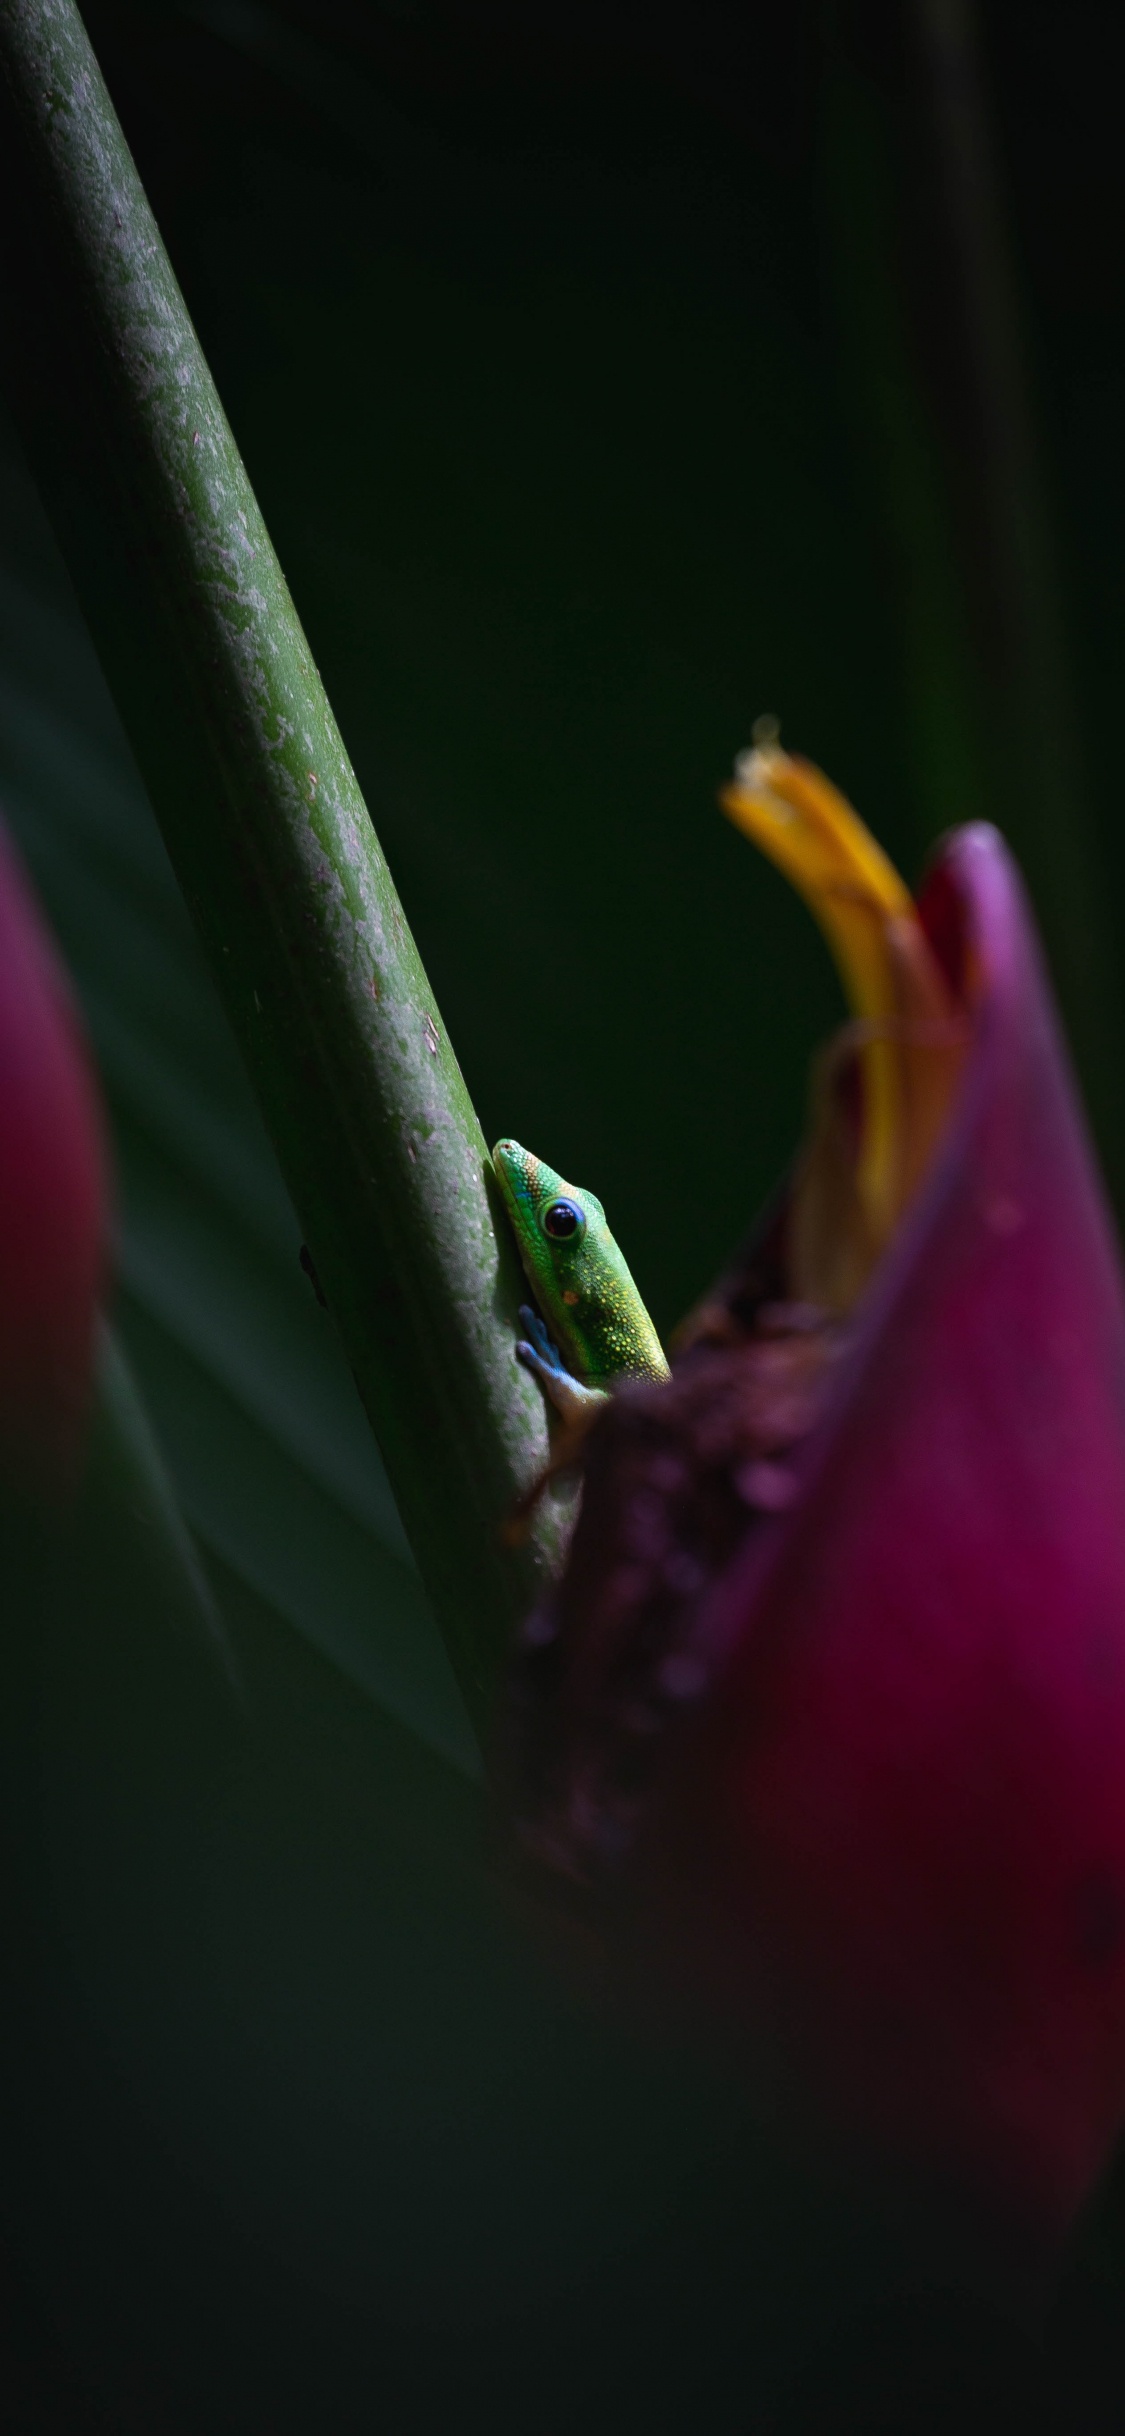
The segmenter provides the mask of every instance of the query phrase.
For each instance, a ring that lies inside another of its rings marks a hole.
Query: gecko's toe
[[[560,1367],[557,1358],[541,1352],[538,1347],[524,1340],[519,1340],[515,1349],[517,1360],[543,1381],[558,1375]]]
[[[562,1367],[560,1356],[549,1335],[541,1316],[532,1306],[520,1306],[519,1316],[525,1330],[528,1347],[545,1363],[556,1370]]]

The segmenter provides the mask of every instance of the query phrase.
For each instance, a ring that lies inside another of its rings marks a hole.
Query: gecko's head
[[[534,1285],[547,1273],[564,1279],[573,1272],[572,1292],[578,1300],[578,1276],[599,1236],[607,1233],[604,1208],[594,1194],[568,1184],[553,1168],[511,1139],[498,1142],[493,1149],[493,1162],[524,1265]]]
[[[656,1334],[606,1220],[603,1204],[593,1193],[569,1184],[559,1173],[514,1141],[502,1140],[493,1151],[495,1169],[527,1276],[547,1325],[575,1374],[589,1385],[608,1385],[626,1374],[665,1377],[668,1370]]]
[[[575,1374],[592,1385],[612,1378],[626,1363],[618,1338],[635,1293],[597,1196],[570,1184],[553,1168],[512,1140],[503,1140],[493,1148],[494,1165],[523,1266],[545,1321]]]

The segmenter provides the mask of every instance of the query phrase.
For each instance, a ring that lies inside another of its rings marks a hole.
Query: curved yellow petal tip
[[[719,795],[723,809],[782,870],[804,896],[829,937],[854,1014],[876,1021],[890,1012],[880,940],[886,917],[914,912],[909,890],[851,805],[815,765],[788,754],[777,742],[760,742],[737,760],[733,781]]]
[[[815,765],[782,749],[775,720],[756,722],[754,747],[737,758],[733,780],[720,792],[721,807],[798,889],[814,914],[833,952],[851,1010],[866,1032],[861,1048],[864,1105],[856,1181],[875,1245],[885,1244],[918,1180],[919,1160],[910,1113],[919,1103],[919,1078],[912,1070],[940,1032],[948,1067],[949,1027],[954,1014],[947,986],[930,949],[906,885],[847,799]],[[929,1088],[920,1095],[928,1107],[934,1096]]]

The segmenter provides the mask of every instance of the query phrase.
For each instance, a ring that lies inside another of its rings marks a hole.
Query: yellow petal
[[[903,881],[849,803],[818,769],[769,742],[740,757],[733,782],[720,793],[722,807],[798,888],[827,936],[854,1016],[863,1081],[862,1121],[854,1181],[872,1259],[879,1255],[922,1177],[949,1104],[963,1047],[964,1028]]]

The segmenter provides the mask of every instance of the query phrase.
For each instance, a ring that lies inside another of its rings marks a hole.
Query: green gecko
[[[512,1140],[501,1140],[492,1151],[493,1162],[524,1267],[542,1314],[522,1305],[519,1314],[527,1336],[516,1345],[517,1358],[537,1376],[556,1409],[570,1423],[586,1424],[606,1398],[608,1390],[624,1376],[666,1380],[669,1368],[654,1327],[606,1221],[603,1205],[593,1194],[568,1184],[557,1172]]]

